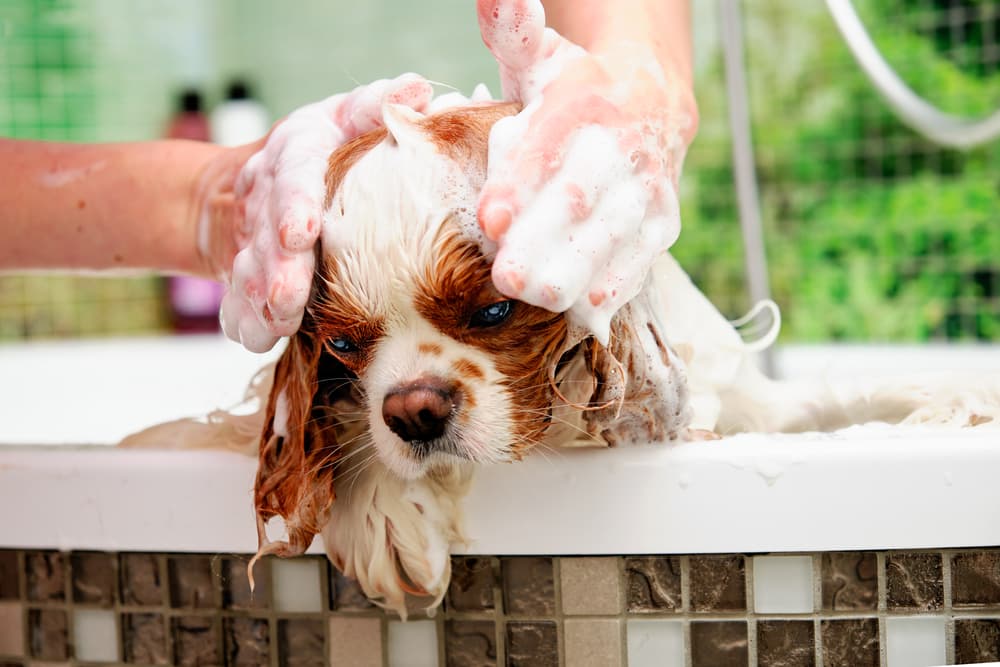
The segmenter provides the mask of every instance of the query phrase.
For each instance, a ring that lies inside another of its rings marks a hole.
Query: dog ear
[[[259,549],[256,558],[266,554],[297,555],[305,551],[322,527],[323,518],[334,499],[334,467],[339,455],[336,432],[336,420],[328,403],[327,392],[321,388],[319,375],[325,357],[321,343],[305,321],[299,332],[289,340],[288,346],[276,365],[260,443],[255,495]],[[275,515],[283,517],[289,540],[272,542],[267,538],[265,523]]]
[[[587,372],[593,381],[593,391],[582,416],[588,432],[611,445],[639,442],[658,442],[677,439],[685,431],[691,419],[686,373],[681,360],[670,348],[660,329],[659,324],[641,294],[617,314],[612,322],[609,345],[604,346],[592,337],[582,342]]]

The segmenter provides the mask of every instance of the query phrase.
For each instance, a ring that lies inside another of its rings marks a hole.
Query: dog
[[[187,441],[257,450],[259,462],[254,494],[260,555],[300,555],[319,534],[331,561],[375,602],[404,616],[410,608],[432,608],[442,600],[450,578],[449,546],[462,540],[461,503],[476,465],[516,461],[538,446],[611,446],[715,437],[744,431],[785,432],[834,429],[875,420],[925,422],[967,426],[993,422],[1000,400],[996,387],[961,382],[893,381],[877,385],[837,386],[820,381],[782,382],[766,378],[753,362],[755,350],[703,295],[669,254],[662,255],[639,294],[614,317],[607,346],[562,315],[506,298],[494,288],[490,275],[493,247],[479,232],[475,218],[476,196],[484,181],[489,130],[495,122],[518,111],[513,104],[480,102],[424,115],[402,107],[385,107],[384,127],[342,146],[330,156],[324,217],[312,294],[301,326],[272,370],[253,385],[252,394],[268,396],[261,412],[237,417],[217,412],[207,424],[185,423]],[[283,518],[288,539],[271,541],[266,528],[273,517]],[[156,432],[136,440],[156,440]]]

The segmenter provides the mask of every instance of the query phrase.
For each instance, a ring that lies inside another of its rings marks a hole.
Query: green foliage
[[[785,313],[784,337],[802,341],[838,339],[917,340],[948,338],[995,339],[1000,336],[1000,202],[1000,148],[993,146],[966,153],[934,147],[899,122],[856,67],[827,16],[797,11],[791,0],[766,2],[769,19],[780,9],[791,24],[815,37],[793,67],[782,48],[796,38],[773,33],[755,35],[752,20],[748,38],[754,135],[773,294]],[[868,0],[860,9],[878,44],[903,77],[918,92],[950,112],[974,117],[1000,108],[1000,73],[954,56],[964,52],[934,29],[934,21],[948,25],[948,12],[936,12],[929,18],[911,9],[915,0]],[[686,172],[685,227],[675,252],[702,288],[732,316],[746,308],[730,165],[723,159],[698,158],[700,149],[718,158],[727,154],[724,139],[711,146],[694,145]],[[968,52],[982,52],[986,33],[966,28]],[[725,117],[712,115],[712,107],[706,120],[715,137]],[[966,0],[975,11],[988,11]]]

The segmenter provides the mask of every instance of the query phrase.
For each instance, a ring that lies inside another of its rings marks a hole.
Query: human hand
[[[697,111],[691,87],[666,58],[657,58],[651,45],[636,41],[606,41],[589,53],[546,27],[544,11],[539,0],[477,0],[482,38],[499,63],[504,98],[522,102],[523,112],[496,122],[491,132],[486,183],[479,199],[478,220],[486,235],[500,245],[493,267],[493,280],[501,293],[557,312],[568,311],[572,319],[607,344],[612,316],[637,293],[657,256],[671,246],[680,232],[677,185],[683,159],[697,127]]]
[[[199,249],[212,271],[228,284],[220,315],[226,336],[257,353],[270,349],[279,337],[293,334],[299,327],[311,287],[314,268],[314,246],[320,231],[328,157],[338,146],[382,124],[382,104],[395,102],[421,111],[431,101],[431,85],[419,75],[406,74],[391,80],[381,80],[300,108],[278,123],[266,138],[249,145],[227,150],[202,172],[199,201]]]

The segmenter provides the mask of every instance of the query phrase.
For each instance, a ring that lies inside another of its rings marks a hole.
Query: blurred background
[[[820,0],[744,0],[742,7],[752,126],[771,289],[784,314],[784,341],[858,341],[995,340],[1000,334],[1000,142],[967,152],[938,148],[898,122],[855,64]],[[472,0],[433,0],[425,2],[306,0],[279,3],[265,0],[0,0],[0,136],[67,141],[129,141],[181,135],[233,141],[211,130],[221,114],[237,113],[245,132],[258,131],[296,107],[371,80],[412,70],[468,93],[481,80],[499,94],[495,66],[480,41]],[[736,317],[751,306],[745,284],[716,2],[692,0],[695,9],[696,77],[702,130],[690,151],[682,179],[682,234],[673,252],[725,315]],[[856,5],[883,54],[912,88],[948,112],[979,117],[1000,107],[1000,4],[993,0],[857,0]],[[212,288],[153,276],[102,278],[82,276],[0,275],[0,340],[147,334],[214,327]]]

